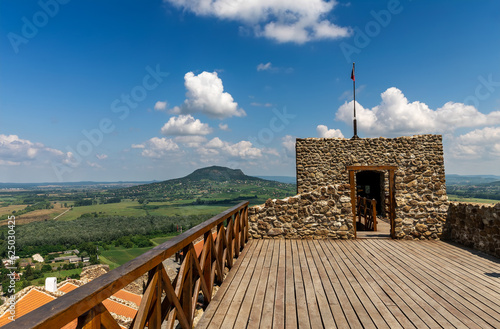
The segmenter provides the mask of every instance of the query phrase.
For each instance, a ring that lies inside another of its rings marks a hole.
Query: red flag
[[[355,80],[354,65],[353,63],[353,66],[351,74],[351,78],[354,82]]]

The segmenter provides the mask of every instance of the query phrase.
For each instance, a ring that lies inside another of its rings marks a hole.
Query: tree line
[[[80,245],[87,242],[128,246],[134,245],[141,246],[148,246],[147,237],[158,236],[176,232],[180,225],[185,231],[210,217],[206,215],[174,216],[153,216],[147,215],[139,217],[110,216],[94,217],[82,217],[72,221],[56,221],[52,220],[30,223],[16,227],[16,254],[21,257],[31,255],[37,252],[44,254],[55,251],[70,249],[71,246]],[[6,234],[6,227],[1,227],[0,232],[0,257],[7,257],[7,242],[5,238]],[[123,236],[130,238],[120,240]]]

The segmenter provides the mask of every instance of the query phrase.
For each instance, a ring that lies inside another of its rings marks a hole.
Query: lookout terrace
[[[297,162],[297,195],[252,207],[243,202],[162,244],[126,264],[75,289],[7,324],[3,328],[196,328],[500,328],[500,204],[489,206],[448,203],[446,195],[441,136],[425,135],[390,139],[298,139],[296,144]],[[146,273],[148,277],[135,315],[129,319],[118,316],[106,306],[106,300]],[[181,266],[172,280],[167,273],[166,265],[177,254]]]

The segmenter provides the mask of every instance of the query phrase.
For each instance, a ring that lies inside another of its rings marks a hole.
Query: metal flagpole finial
[[[355,104],[356,106],[355,90],[356,92],[355,85],[355,63],[353,62],[352,70],[351,74],[351,78],[353,81],[353,94],[354,102],[353,101],[354,108],[354,112],[353,123],[354,137],[353,135],[352,139],[356,139],[360,138],[357,136],[357,126],[356,113],[356,109]]]

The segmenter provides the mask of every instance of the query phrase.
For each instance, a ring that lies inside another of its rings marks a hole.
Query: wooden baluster
[[[78,318],[77,329],[100,329],[101,325],[100,313],[96,312],[96,311],[95,307],[79,317]]]
[[[204,249],[205,255],[202,251],[202,256],[200,259],[200,265],[202,269],[203,273],[203,278],[205,281],[205,283],[209,290],[209,295],[206,297],[204,293],[204,302],[207,306],[211,299],[212,289],[213,284],[211,280],[212,254],[213,236],[211,231],[204,234]]]
[[[372,200],[372,208],[373,226],[373,231],[377,231],[377,219],[376,204],[376,200]]]
[[[153,275],[157,277],[156,283],[153,288],[155,292],[154,293],[153,300],[150,311],[150,315],[148,318],[148,328],[154,329],[158,328],[159,329],[161,326],[162,319],[161,314],[161,302],[162,290],[163,292],[161,281],[162,283],[161,274],[161,268],[159,265],[155,270]]]
[[[226,228],[226,232],[227,236],[226,241],[226,246],[225,250],[227,262],[227,266],[229,269],[232,268],[233,262],[233,222],[232,217],[228,217],[228,224]]]
[[[155,297],[157,293],[157,284],[159,279],[158,266],[148,272],[148,282],[146,290],[143,295],[141,302],[132,326],[133,329],[143,329],[148,319],[148,315],[151,309],[155,307]]]
[[[162,320],[168,317],[167,328],[173,328],[175,317],[175,313],[180,323],[183,328],[189,328],[189,324],[181,305],[178,297],[176,294],[172,284],[164,268],[161,268],[162,287],[165,292],[166,296],[162,304]]]
[[[187,319],[190,327],[192,326],[193,317],[192,316],[192,289],[193,285],[192,281],[192,264],[191,257],[193,256],[190,252],[189,257],[185,258],[187,263],[185,268],[187,272],[185,276],[184,283],[182,287],[181,304]],[[189,247],[185,247],[183,250],[184,255],[188,255],[189,251]]]
[[[358,222],[362,223],[361,222],[361,197],[358,196],[357,199],[357,212]]]
[[[361,199],[363,200],[363,213],[365,229],[365,231],[368,225],[367,220],[367,212],[366,214],[367,210],[366,203],[366,198]]]
[[[243,214],[242,219],[244,226],[244,230],[243,234],[244,238],[242,240],[242,247],[244,247],[249,238],[248,225],[248,207],[245,207],[242,211]]]
[[[238,211],[235,215],[234,222],[234,239],[233,250],[235,257],[238,257],[239,255],[240,247],[239,240],[240,236],[239,232],[240,228],[240,216]]]
[[[216,275],[217,282],[218,284],[222,283],[224,276],[225,259],[223,250],[225,241],[225,230],[223,225],[219,223],[218,228],[218,234],[216,238],[216,251],[215,249],[217,276]]]

